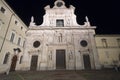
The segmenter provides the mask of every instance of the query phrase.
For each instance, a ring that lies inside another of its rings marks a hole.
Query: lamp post
[[[20,48],[15,48],[13,49],[15,53],[15,55],[17,55],[21,52]]]

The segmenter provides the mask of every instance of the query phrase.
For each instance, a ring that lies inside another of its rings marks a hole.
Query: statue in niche
[[[61,42],[62,42],[62,36],[63,38],[62,33],[60,33],[58,37],[58,41]]]
[[[31,19],[30,26],[35,26],[34,17],[32,15]]]
[[[49,51],[48,60],[52,60],[52,51]]]
[[[69,56],[69,60],[72,60],[73,58],[73,54],[71,50],[70,51]]]

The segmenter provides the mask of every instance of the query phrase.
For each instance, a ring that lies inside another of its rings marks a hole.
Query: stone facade
[[[23,69],[26,70],[28,70],[33,69],[32,64],[34,64],[32,61],[34,56],[36,56],[37,60],[36,64],[37,64],[34,69],[41,70],[52,70],[61,69],[72,70],[91,69],[99,69],[100,67],[98,57],[98,55],[95,42],[95,36],[94,38],[95,32],[95,26],[91,26],[89,21],[87,17],[86,16],[86,21],[84,25],[81,25],[77,24],[76,19],[76,17],[74,13],[75,7],[74,8],[71,4],[69,8],[66,7],[64,2],[62,0],[59,0],[55,1],[53,9],[52,7],[51,9],[49,5],[45,7],[46,14],[44,15],[44,19],[42,24],[40,25],[36,25],[34,21],[34,17],[31,18],[29,29],[26,34],[27,38],[25,49],[24,59],[23,61],[24,65]],[[60,58],[58,61],[57,58],[58,54]],[[64,53],[64,56],[60,56],[61,55],[63,55]],[[88,64],[85,62],[88,61]],[[64,60],[64,62],[61,61]]]
[[[91,26],[88,18],[86,15],[84,25],[79,25],[76,20],[76,15],[74,14],[75,6],[74,8],[71,4],[69,8],[68,9],[65,5],[64,1],[60,0],[56,0],[52,9],[49,5],[45,7],[45,14],[43,17],[43,22],[41,25],[37,25],[34,21],[34,17],[32,15],[30,24],[28,29],[26,26],[18,16],[12,10],[5,2],[4,0],[0,0],[0,73],[6,72],[8,73],[11,69],[14,70],[62,70],[60,69],[69,70],[73,70],[94,69],[99,69],[102,67],[114,67],[115,65],[120,66],[120,35],[96,35],[95,32],[96,26]],[[14,61],[15,65],[12,65]]]
[[[116,64],[116,66],[120,66],[120,35],[97,35],[95,36],[97,51],[98,51],[99,59],[100,63],[103,68],[105,67],[106,68],[111,68],[115,66]]]
[[[0,1],[0,73],[8,72],[7,73],[11,70],[10,69],[12,70],[13,67],[11,66],[13,62],[13,57],[18,56],[15,58],[17,58],[14,63],[15,63],[14,68],[14,70],[18,70],[21,69],[22,64],[21,63],[22,55],[23,57],[24,47],[23,49],[24,45],[26,36],[25,32],[26,32],[28,28],[27,27],[22,21],[14,12],[6,3],[5,1],[1,0]]]

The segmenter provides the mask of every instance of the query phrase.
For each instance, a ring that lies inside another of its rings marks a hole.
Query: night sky
[[[120,34],[120,4],[119,0],[64,0],[66,4],[67,7],[69,7],[69,5],[73,5],[75,8],[76,6],[75,13],[77,17],[77,22],[82,25],[83,23],[84,25],[85,17],[86,16],[88,16],[89,20],[93,26],[97,26],[96,33],[99,34]],[[54,5],[55,0],[6,0],[6,1],[20,18],[22,19],[24,23],[28,26],[31,19],[31,16],[33,16],[35,17],[35,21],[38,25],[42,23],[43,19],[43,15],[45,14],[44,8],[46,5],[50,5],[52,8]]]

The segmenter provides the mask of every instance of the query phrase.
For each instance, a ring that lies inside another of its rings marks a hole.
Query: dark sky
[[[73,5],[75,8],[76,6],[75,13],[77,16],[77,22],[82,25],[83,24],[84,24],[86,14],[88,16],[89,20],[91,23],[91,25],[97,26],[96,33],[99,34],[120,34],[120,4],[119,0],[64,0],[66,4],[67,7],[69,7],[69,5]],[[49,6],[53,7],[54,3],[55,0],[6,0],[6,1],[11,7],[25,23],[28,26],[32,15],[33,16],[35,17],[35,21],[38,25],[42,23],[43,17],[45,10],[44,12],[44,7],[47,5],[51,5]]]

